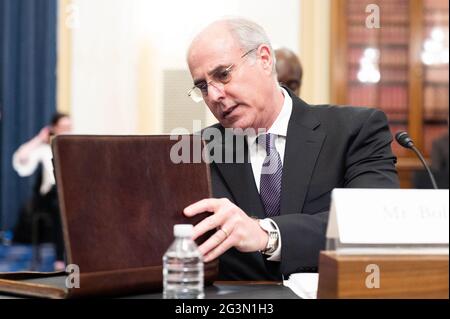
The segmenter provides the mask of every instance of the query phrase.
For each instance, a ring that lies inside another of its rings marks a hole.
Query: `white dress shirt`
[[[53,173],[52,154],[51,147],[48,143],[43,143],[32,151],[26,159],[21,161],[18,156],[20,148],[14,153],[12,163],[14,168],[19,175],[19,176],[24,177],[32,175],[38,167],[39,164],[42,163],[42,181],[40,187],[40,194],[43,195],[47,194],[55,183],[55,179]]]
[[[284,102],[281,111],[273,124],[266,133],[269,133],[275,135],[275,146],[280,156],[283,165],[284,163],[284,158],[288,125],[292,110],[292,100],[286,90],[280,87],[281,90],[284,96]],[[267,155],[264,147],[257,142],[258,135],[247,135],[247,139],[249,150],[249,154],[254,177],[258,192],[260,192],[260,177],[264,160]],[[281,234],[276,223],[271,219],[267,219],[271,221],[273,228],[277,230],[279,238],[277,250],[267,259],[271,261],[281,261]]]

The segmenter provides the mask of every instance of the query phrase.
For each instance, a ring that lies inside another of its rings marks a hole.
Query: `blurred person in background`
[[[447,128],[447,132],[442,135],[433,141],[432,145],[431,158],[431,167],[433,171],[437,174],[437,181],[440,188],[449,188],[449,133]],[[448,116],[447,118],[447,125],[448,123]]]
[[[431,165],[430,167],[435,179],[438,189],[448,189],[449,185],[449,135],[448,128],[446,132],[437,138],[433,140],[432,144],[431,157]],[[413,172],[412,180],[412,187],[419,189],[429,189],[433,188],[428,172],[424,169]],[[448,124],[448,118],[447,121]]]
[[[276,50],[275,51],[276,63],[276,67],[278,82],[282,85],[286,86],[294,92],[296,96],[300,96],[300,92],[302,83],[303,71],[302,66],[299,59],[294,52],[286,48],[281,48]]]
[[[67,134],[71,132],[72,126],[70,117],[66,114],[61,113],[57,113],[53,115],[49,125],[42,128],[38,134],[30,140],[19,147],[17,151],[13,154],[12,164],[17,173],[22,177],[28,177],[38,171],[38,175],[31,200],[27,202],[20,214],[19,219],[14,231],[14,242],[28,243],[32,241],[32,236],[33,226],[37,223],[37,230],[38,234],[34,234],[37,238],[39,242],[52,242],[55,246],[56,260],[54,265],[56,270],[61,270],[65,268],[64,259],[64,247],[58,201],[52,162],[51,137],[61,134]]]
[[[446,173],[448,179],[449,169],[449,135],[448,131],[438,138],[433,141],[432,147],[431,158],[432,162],[431,165],[433,170],[436,171]]]

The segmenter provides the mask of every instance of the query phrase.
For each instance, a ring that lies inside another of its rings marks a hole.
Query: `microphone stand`
[[[426,170],[429,176],[432,183],[432,185],[434,189],[438,189],[438,187],[434,177],[430,169],[422,155],[418,149],[413,145],[410,148],[414,151],[422,163]]]

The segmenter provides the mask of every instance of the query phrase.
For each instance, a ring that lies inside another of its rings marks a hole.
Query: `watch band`
[[[278,247],[279,237],[278,231],[277,230],[275,226],[271,225],[272,221],[265,219],[261,219],[263,220],[259,220],[260,227],[265,231],[268,233],[268,241],[265,249],[260,252],[266,255],[270,255],[274,253]]]

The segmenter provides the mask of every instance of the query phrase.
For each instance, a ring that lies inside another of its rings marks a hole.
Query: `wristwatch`
[[[278,247],[279,238],[279,234],[276,227],[274,226],[270,220],[266,219],[260,219],[259,222],[260,227],[268,233],[268,238],[269,236],[268,242],[265,249],[260,252],[264,254],[266,255],[270,255],[274,253]]]

